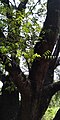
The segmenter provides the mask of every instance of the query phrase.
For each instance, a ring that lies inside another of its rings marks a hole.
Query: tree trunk
[[[19,108],[19,95],[17,90],[11,91],[6,90],[7,85],[3,85],[2,91],[2,95],[0,96],[1,98],[1,110],[0,108],[1,116],[1,120],[12,120],[10,119],[14,120],[16,120],[14,119],[18,117],[17,116]],[[11,93],[10,94],[10,92],[11,92]]]
[[[38,43],[36,50],[35,48],[35,52],[39,54],[41,53],[42,58],[36,58],[33,63],[32,66],[29,77],[31,82],[32,88],[32,89],[29,94],[29,97],[28,97],[24,95],[22,95],[22,109],[21,114],[22,112],[21,120],[41,120],[41,119],[45,112],[48,106],[50,101],[53,94],[53,91],[52,94],[50,89],[45,90],[44,88],[45,86],[50,84],[53,83],[53,79],[54,67],[57,57],[56,59],[49,60],[48,57],[46,60],[43,55],[47,50],[50,50],[51,52],[52,53],[54,45],[55,45],[56,41],[58,41],[58,37],[57,39],[59,32],[60,18],[59,13],[60,15],[60,7],[59,9],[60,2],[59,0],[55,1],[57,0],[48,0],[47,9],[47,15],[46,20],[44,24],[43,28],[40,34],[40,37],[42,37],[42,40],[40,40],[39,45]],[[39,48],[40,42],[42,46],[41,49]],[[48,76],[48,78],[48,82],[46,79],[47,79]],[[59,49],[57,52],[59,53]],[[50,67],[54,66],[53,67],[53,68]],[[49,72],[51,71],[52,73]],[[31,97],[30,95],[31,92]],[[38,48],[38,52],[37,50]],[[48,73],[48,75],[47,77],[47,75]],[[52,78],[51,76],[52,74]],[[45,81],[46,80],[46,83]],[[50,80],[52,81],[49,81]]]
[[[37,53],[41,55],[41,58],[38,58],[36,57],[32,64],[31,70],[29,74],[29,78],[28,81],[19,68],[14,65],[12,66],[12,70],[10,69],[7,70],[7,64],[5,69],[10,73],[10,75],[12,78],[18,89],[21,94],[21,103],[20,112],[18,116],[17,120],[41,120],[41,119],[45,112],[53,95],[56,91],[60,90],[60,82],[56,84],[53,83],[53,77],[54,69],[57,57],[59,52],[60,40],[59,36],[60,28],[60,0],[48,0],[47,5],[47,16],[42,30],[39,37],[43,39],[39,39],[39,43],[36,44],[35,49],[35,53]],[[45,56],[45,54],[49,49],[49,57],[54,55],[55,58],[49,59],[48,60],[48,56]],[[53,50],[55,43],[56,45],[55,52],[53,52]],[[24,9],[26,5],[27,4],[25,4]],[[0,56],[2,57],[1,54]],[[55,56],[56,54],[56,58]],[[27,3],[27,0],[26,1]]]

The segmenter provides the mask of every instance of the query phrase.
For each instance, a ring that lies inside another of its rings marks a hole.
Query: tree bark
[[[41,55],[41,58],[38,58],[36,57],[32,64],[31,70],[29,74],[29,78],[27,79],[26,80],[26,76],[23,74],[18,65],[13,63],[13,61],[11,61],[11,63],[12,67],[8,70],[8,64],[5,64],[6,66],[5,70],[6,69],[10,73],[10,77],[16,85],[18,89],[21,94],[21,106],[20,111],[21,113],[19,117],[18,116],[18,120],[41,120],[41,119],[45,112],[53,95],[59,90],[60,90],[60,82],[54,83],[53,82],[53,78],[54,68],[57,58],[59,52],[60,40],[59,36],[60,24],[60,1],[58,0],[48,0],[47,5],[47,16],[42,30],[39,37],[39,43],[36,44],[35,49],[35,53],[37,53]],[[54,55],[55,58],[50,59],[49,60],[47,56],[44,56],[45,52],[49,50],[50,51],[49,58]],[[55,52],[53,52],[53,50],[55,43],[56,45]],[[25,2],[25,7],[26,5],[27,0]],[[1,59],[2,57],[2,55],[0,55]],[[5,62],[4,59],[3,61]],[[56,58],[55,56],[56,54]],[[40,39],[41,38],[43,39]]]

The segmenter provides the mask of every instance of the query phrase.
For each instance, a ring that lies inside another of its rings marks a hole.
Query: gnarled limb
[[[5,70],[9,72],[10,78],[11,79],[12,79],[15,84],[18,88],[20,93],[24,92],[28,92],[31,86],[30,81],[31,80],[26,79],[26,77],[22,71],[21,70],[19,66],[16,62],[17,61],[12,61],[12,59],[11,59],[5,55],[4,56],[1,52],[0,55],[0,61],[3,61],[3,63],[5,66]],[[7,63],[7,61],[8,61],[8,62]]]

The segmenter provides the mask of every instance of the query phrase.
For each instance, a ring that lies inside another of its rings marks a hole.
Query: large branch
[[[30,95],[31,91],[31,87],[30,80],[28,79],[26,79],[26,77],[23,72],[22,72],[20,68],[19,63],[17,63],[16,58],[16,54],[14,58],[13,55],[10,63],[11,63],[11,67],[12,68],[8,69],[9,65],[7,63],[6,66],[6,70],[8,70],[11,77],[13,81],[17,87],[20,93],[24,94],[25,95]],[[17,57],[17,59],[18,59],[18,58]]]
[[[60,90],[60,81],[56,82],[53,82],[55,83],[49,84],[49,85],[44,87],[45,92],[46,92],[52,97],[56,92]]]
[[[47,110],[49,104],[52,97],[56,92],[60,90],[60,81],[55,83],[50,84],[47,86],[43,87],[43,90],[42,91],[40,90],[37,95],[38,97],[37,96],[38,99],[36,103],[35,103],[37,107],[36,108],[36,114],[39,116],[37,117],[41,119],[43,115],[44,115],[46,110]]]
[[[13,81],[17,87],[20,93],[26,95],[30,95],[31,91],[31,85],[29,79],[26,79],[26,77],[22,71],[21,70],[19,66],[17,66],[13,65],[13,66],[10,70],[9,72],[11,77]]]
[[[42,40],[46,40],[51,46],[50,45],[51,48],[49,49],[53,49],[54,43],[59,32],[60,24],[60,7],[59,9],[60,1],[59,0],[57,1],[55,0],[51,1],[53,0],[48,0],[47,5],[47,14],[46,21],[45,19],[44,25],[40,34],[40,37],[42,37]]]
[[[60,18],[59,13],[60,15],[60,9],[59,7],[60,1],[58,0],[56,4],[56,0],[48,0],[47,9],[47,16],[42,30],[40,34],[39,39],[40,42],[37,43],[35,47],[35,53],[37,53],[41,55],[43,58],[44,53],[49,50],[50,50],[51,54],[52,52],[55,44],[58,40],[57,38],[59,34],[60,25],[59,27],[60,22]],[[55,50],[55,53],[53,55],[55,56],[56,54],[56,59],[53,60],[53,59],[49,61],[49,60],[46,59],[46,60],[38,58],[35,59],[32,65],[30,75],[31,82],[34,82],[32,83],[34,88],[34,83],[36,87],[37,86],[38,89],[40,83],[40,87],[43,87],[41,86],[44,82],[46,77],[47,72],[48,74],[48,70],[49,68],[49,71],[52,66],[52,75],[53,75],[54,67],[57,57],[58,53],[59,53],[58,46],[58,44]],[[48,79],[50,76],[51,75],[50,72],[50,71],[49,72]],[[50,53],[49,55],[51,55]]]
[[[19,63],[15,63],[17,62],[15,61],[7,56],[8,55],[5,55],[0,52],[0,61],[4,62],[2,64],[6,65],[5,66],[5,70],[9,72],[10,79],[14,82],[18,89],[20,93],[22,93],[26,95],[27,94],[28,96],[31,92],[31,87],[30,80],[28,79],[26,79],[26,77],[22,71],[21,70],[18,64]]]
[[[47,85],[53,82],[54,72],[55,67],[56,68],[57,63],[56,62],[59,54],[60,48],[60,37],[56,40],[55,47],[54,45],[53,51],[51,57],[52,55],[52,60],[50,61],[48,70],[46,76],[44,83],[44,85]],[[54,58],[54,59],[53,60],[53,58]]]
[[[41,89],[40,92],[38,94],[40,98],[39,103],[40,104],[40,107],[38,106],[38,110],[37,113],[38,113],[38,111],[41,111],[40,117],[44,114],[50,102],[50,101],[53,95],[58,91],[60,90],[60,81],[55,83],[52,83],[53,81],[54,68],[55,68],[56,59],[57,59],[59,53],[59,49],[60,49],[60,38],[57,41],[56,47],[53,54],[55,56],[55,59],[54,60],[52,59],[52,60],[49,65],[48,71],[44,82],[44,86],[42,87],[42,92],[41,92]],[[41,111],[41,109],[43,110]],[[39,116],[39,113],[38,116]],[[40,95],[39,94],[40,93]],[[41,103],[43,103],[41,104]],[[41,92],[41,93],[40,92]],[[45,98],[45,99],[44,98]],[[43,109],[42,108],[43,108]]]
[[[42,58],[36,58],[33,63],[32,65],[30,77],[32,85],[33,90],[34,89],[38,88],[36,89],[40,89],[41,87],[41,90],[43,85],[47,85],[53,82],[53,77],[55,66],[56,61],[59,53],[60,45],[60,38],[56,39],[56,41],[55,45],[56,45],[55,49],[53,48],[54,50],[53,54],[49,55],[53,58],[48,59],[48,55],[45,59],[42,54]],[[43,50],[41,47],[42,51],[43,51]]]

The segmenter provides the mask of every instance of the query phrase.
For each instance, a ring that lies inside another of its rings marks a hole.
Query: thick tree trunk
[[[31,103],[30,107],[28,106],[30,110],[30,113],[32,117],[33,118],[28,117],[28,119],[30,118],[30,120],[41,120],[42,117],[46,110],[48,106],[50,101],[53,94],[54,93],[50,90],[48,88],[46,92],[44,89],[44,87],[49,84],[53,83],[53,80],[54,66],[57,58],[56,56],[56,59],[48,60],[50,59],[45,59],[43,56],[44,53],[48,50],[52,51],[50,52],[52,53],[54,45],[55,45],[56,41],[58,41],[58,39],[59,39],[60,42],[60,40],[58,37],[59,33],[60,25],[59,27],[60,23],[60,15],[59,17],[60,11],[60,7],[59,9],[60,2],[59,0],[55,1],[57,0],[48,0],[47,11],[47,15],[46,20],[44,24],[43,28],[40,34],[40,37],[42,37],[42,40],[40,40],[41,46],[42,46],[40,50],[39,46],[39,44],[35,50],[35,52],[37,52],[39,54],[41,54],[42,58],[36,58],[33,63],[32,66],[29,78],[30,78],[32,85],[32,94],[33,92],[31,99],[32,102]],[[59,47],[58,46],[58,50],[56,55],[58,56],[59,51]],[[26,109],[25,113],[27,114],[27,110],[29,109]],[[24,116],[22,120],[26,119],[25,118]],[[23,107],[24,105],[25,107],[24,103],[23,101]],[[46,80],[47,79],[48,77],[48,80]],[[49,92],[51,91],[52,93]],[[46,81],[45,83],[45,79]],[[23,100],[23,98],[21,99]],[[60,46],[60,43],[59,44]],[[38,51],[37,50],[38,48]]]
[[[60,0],[48,0],[47,7],[47,15],[46,20],[44,24],[43,28],[40,34],[40,38],[42,37],[42,40],[40,39],[38,44],[36,44],[35,49],[35,53],[37,53],[41,55],[41,58],[36,58],[33,63],[31,69],[28,81],[26,78],[18,67],[14,66],[13,66],[11,71],[9,68],[9,72],[14,81],[14,82],[17,86],[19,91],[21,94],[21,104],[19,118],[18,116],[17,120],[41,120],[41,119],[45,112],[48,106],[52,96],[56,91],[60,90],[60,82],[56,84],[53,84],[53,78],[54,68],[59,51],[60,39],[58,35],[59,35],[60,23],[60,5]],[[56,58],[52,59],[52,60],[47,58],[47,56],[45,57],[44,55],[47,50],[48,52],[48,49],[51,53],[50,52],[49,56],[53,55],[55,56],[56,54]],[[52,54],[53,48],[55,44],[56,43],[57,52],[55,48],[56,53]],[[7,71],[7,66],[6,69]],[[57,44],[56,42],[57,40]]]
[[[0,95],[1,101],[0,102],[1,102],[1,109],[0,109],[0,112],[1,112],[1,120],[11,120],[12,119],[12,120],[14,119],[17,118],[18,109],[19,109],[19,94],[18,91],[15,88],[14,91],[10,91],[9,88],[10,87],[11,90],[11,81],[10,81],[8,76],[2,76],[2,80],[1,81],[3,82],[3,87],[2,87],[2,95]],[[9,86],[10,85],[10,86]]]

